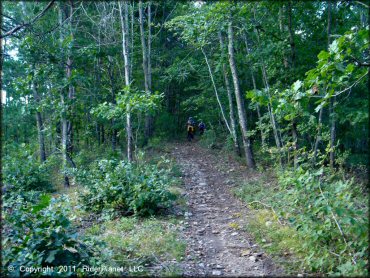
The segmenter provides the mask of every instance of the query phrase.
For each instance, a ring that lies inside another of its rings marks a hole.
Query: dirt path
[[[220,166],[220,158],[194,143],[174,144],[172,154],[183,171],[183,179],[185,186],[188,209],[185,213],[184,236],[188,244],[187,255],[182,267],[185,276],[262,276],[281,275],[281,271],[274,266],[271,260],[251,239],[243,229],[247,224],[244,217],[248,212],[246,207],[230,193],[230,189],[234,186],[235,174],[246,172],[243,167],[235,163],[225,161],[222,170]]]

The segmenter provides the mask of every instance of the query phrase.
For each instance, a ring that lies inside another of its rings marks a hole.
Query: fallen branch
[[[250,205],[254,203],[258,203],[262,205],[271,209],[276,216],[279,223],[279,224],[283,225],[279,219],[279,217],[276,212],[273,208],[272,206],[265,204],[259,201],[254,201],[247,204]]]

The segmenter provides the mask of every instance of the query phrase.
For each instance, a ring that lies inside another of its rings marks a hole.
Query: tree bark
[[[115,87],[114,70],[113,58],[112,56],[108,56],[109,65],[108,68],[108,73],[110,82],[111,92],[112,103],[115,104],[116,104],[116,91]],[[116,128],[115,127],[115,118],[111,119],[111,129],[112,127],[111,141],[112,151],[114,152],[116,151],[117,143],[117,136],[118,132]]]
[[[125,20],[122,13],[121,1],[119,1],[119,6],[121,23],[122,39],[122,50],[124,58],[125,78],[125,84],[128,88],[130,85],[130,73],[129,54],[126,41],[127,35],[126,37],[127,30],[125,27],[124,21],[128,21],[128,13],[125,12]],[[127,158],[129,162],[131,162],[133,157],[132,152],[133,154],[132,147],[132,134],[131,113],[131,109],[130,104],[126,104],[126,122],[127,144]],[[128,2],[124,2],[125,5],[128,5]]]
[[[239,84],[239,80],[236,68],[234,54],[234,42],[232,21],[230,20],[228,24],[228,37],[229,43],[228,41],[229,62],[234,84],[234,88],[237,105],[238,110],[239,122],[242,134],[242,139],[248,167],[253,169],[256,167],[253,155],[251,143],[248,134],[247,119],[245,111],[244,103],[243,99],[241,95]]]
[[[321,136],[322,122],[323,108],[321,108],[319,112],[318,123],[318,129],[316,138],[314,148],[313,163],[315,163],[317,158],[318,148],[319,144],[321,140]]]
[[[148,57],[150,45],[150,41],[149,34],[148,35],[148,40],[147,42],[146,42],[144,30],[144,25],[143,4],[141,0],[139,2],[139,15],[140,31],[140,35],[142,50],[143,61],[142,64],[144,75],[144,83],[145,91],[146,93],[150,93],[150,87],[151,79],[149,76],[149,61]],[[145,118],[145,122],[144,139],[145,140],[144,144],[148,144],[147,143],[151,134],[151,118],[149,114],[146,114]],[[149,24],[150,16],[148,16],[148,26],[149,28]],[[147,44],[148,41],[148,45]]]
[[[36,113],[36,118],[38,133],[39,150],[40,154],[40,160],[42,164],[46,159],[45,144],[44,136],[43,123],[43,122],[41,113],[38,110]],[[33,95],[35,100],[38,106],[40,103],[40,97],[37,90],[37,86],[35,81],[33,79],[32,84]]]
[[[330,100],[329,108],[330,118],[330,150],[329,154],[330,160],[330,166],[333,170],[335,163],[335,149],[336,129],[335,108],[335,104],[336,98],[334,95]],[[331,40],[330,35],[331,37],[332,13],[332,3],[328,1],[328,24],[327,28],[328,44],[327,46],[329,51],[329,45],[330,47]]]
[[[225,62],[224,63],[223,58],[221,58],[222,68],[224,80],[225,85],[227,93],[229,105],[229,114],[231,130],[234,144],[235,151],[238,156],[241,156],[241,152],[239,143],[236,130],[235,112],[232,94],[231,88]],[[218,34],[219,36],[221,55],[221,57],[223,57],[226,51],[225,52],[225,47],[222,34],[220,30]]]
[[[67,108],[66,99],[69,98],[71,99],[73,97],[73,93],[74,89],[71,83],[68,87],[68,93],[66,96],[64,91],[61,92],[61,102],[63,109],[61,116],[61,135],[62,139],[61,141],[62,145],[61,147],[63,164],[64,178],[64,187],[70,187],[69,177],[66,173],[68,163],[70,160],[69,151],[71,148],[69,147],[71,143],[69,136],[71,134],[72,126],[69,122],[67,116]],[[59,2],[59,24],[62,26],[64,22],[68,20],[68,29],[71,36],[71,20],[73,9],[72,5],[69,7],[62,2]],[[71,76],[71,70],[72,62],[71,55],[70,51],[67,51],[66,66],[65,70],[66,72],[66,77],[68,80]],[[64,54],[62,43],[64,42],[65,36],[63,28],[61,28],[60,35],[60,44],[62,53]]]

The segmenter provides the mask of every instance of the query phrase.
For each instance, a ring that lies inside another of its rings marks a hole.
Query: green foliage
[[[367,255],[368,244],[367,240],[368,230],[368,216],[364,198],[351,181],[344,181],[328,173],[323,175],[323,169],[315,171],[300,168],[295,171],[286,170],[278,173],[279,185],[274,187],[262,180],[258,183],[247,184],[236,191],[237,195],[244,199],[248,203],[258,201],[273,207],[281,220],[285,220],[287,225],[294,228],[302,243],[300,248],[295,248],[295,252],[303,257],[305,267],[312,272],[346,275],[366,275]]]
[[[89,236],[98,242],[105,242],[104,249],[102,249],[103,256],[103,261],[112,266],[120,266],[124,265],[127,269],[132,266],[156,265],[161,262],[169,263],[174,260],[178,262],[184,258],[186,245],[184,241],[178,237],[178,221],[172,218],[154,218],[145,219],[133,217],[123,217],[119,219],[106,221],[88,228],[85,232],[85,236]],[[147,267],[143,267],[144,271],[138,274],[148,276],[154,274],[147,271]]]
[[[282,200],[290,200],[293,205],[285,208],[282,215],[288,219],[305,238],[303,246],[310,254],[306,259],[306,263],[315,271],[325,271],[330,273],[364,275],[365,267],[367,261],[366,257],[368,226],[368,221],[366,213],[366,209],[362,205],[364,200],[354,197],[353,183],[349,181],[345,181],[334,179],[329,176],[322,176],[323,168],[316,172],[302,170],[295,172],[287,171],[279,175],[279,181],[285,193]],[[353,265],[351,271],[341,272],[343,267],[348,264]],[[333,259],[333,253],[337,254]]]
[[[157,165],[140,164],[140,163],[135,164],[124,161],[112,160],[100,160],[92,164],[89,169],[77,171],[76,173],[77,182],[83,184],[85,188],[80,197],[85,210],[99,213],[104,212],[109,214],[112,213],[146,215],[151,215],[159,213],[160,209],[166,208],[170,206],[175,197],[168,189],[172,181],[169,175],[169,170],[159,168],[160,161]]]
[[[205,130],[203,135],[202,136],[200,143],[204,146],[208,148],[212,148],[215,147],[217,136],[215,131],[211,129],[206,129],[208,130]]]
[[[163,94],[161,94],[157,91],[152,93],[148,92],[142,92],[135,89],[128,87],[126,87],[117,95],[116,100],[117,104],[109,103],[105,102],[92,109],[91,111],[93,115],[109,120],[115,118],[122,118],[126,113],[131,112],[153,113],[160,106],[160,102],[163,98]]]
[[[90,252],[90,248],[77,238],[77,234],[66,215],[68,208],[60,200],[52,198],[48,195],[42,194],[22,194],[28,196],[14,195],[8,198],[9,201],[3,203],[4,215],[3,230],[4,234],[3,241],[2,261],[3,273],[14,275],[26,274],[19,271],[21,267],[55,267],[47,273],[40,272],[33,275],[38,276],[44,275],[69,276],[77,271],[78,267],[82,264],[88,264]],[[65,272],[58,273],[60,265],[76,266],[76,269],[69,269]],[[14,267],[14,272],[8,272],[8,267]]]
[[[12,188],[13,191],[28,191],[32,190],[41,191],[52,191],[52,186],[49,180],[49,176],[47,172],[47,164],[42,165],[32,153],[31,145],[22,144],[18,145],[10,145],[6,146],[7,152],[3,158],[3,179],[4,184]]]

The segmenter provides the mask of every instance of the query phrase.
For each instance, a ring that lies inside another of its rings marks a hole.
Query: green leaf
[[[49,263],[51,263],[55,260],[55,256],[58,252],[60,250],[54,250],[50,252],[49,253],[49,254],[45,261]]]
[[[327,60],[329,58],[330,54],[326,51],[322,50],[318,55],[319,60]]]

